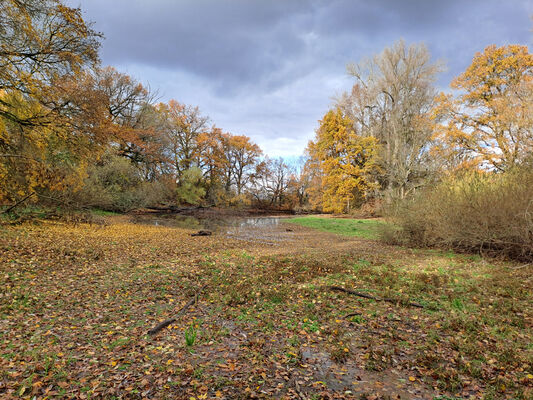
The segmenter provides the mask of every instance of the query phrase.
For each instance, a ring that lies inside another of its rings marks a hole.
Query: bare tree
[[[381,185],[387,197],[395,196],[403,197],[410,191],[423,184],[433,170],[434,166],[428,151],[431,145],[433,125],[430,116],[436,93],[433,85],[436,75],[442,69],[440,64],[431,62],[429,51],[424,45],[416,45],[406,46],[402,40],[364,63],[348,65],[348,72],[356,81],[350,93],[345,93],[337,100],[337,104],[353,121],[356,132],[363,136],[375,136],[381,145],[380,153],[383,173],[380,177]]]
[[[271,159],[267,158],[258,165],[257,179],[254,183],[254,188],[253,192],[254,197],[261,202],[266,203],[270,206],[276,206],[281,207],[285,200],[289,186],[290,180],[292,176],[292,171],[282,158]]]
[[[176,176],[180,177],[183,172],[194,166],[198,166],[198,142],[200,135],[208,131],[209,118],[201,114],[199,108],[186,105],[174,100],[170,100],[167,104],[160,104],[158,107],[159,111],[163,114],[167,124],[164,128],[164,135],[166,139],[166,146],[165,152],[169,160],[171,160]]]

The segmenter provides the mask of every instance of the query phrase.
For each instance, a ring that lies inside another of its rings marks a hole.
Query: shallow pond
[[[202,218],[192,216],[176,215],[136,215],[131,219],[132,223],[174,227],[195,230],[208,230],[212,231],[216,234],[221,234],[235,239],[259,241],[269,243],[274,243],[287,240],[293,235],[282,222],[288,217],[271,216],[251,217],[236,217],[232,216],[228,217]]]

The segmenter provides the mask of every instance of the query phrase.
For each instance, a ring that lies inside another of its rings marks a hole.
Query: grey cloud
[[[410,42],[426,42],[435,59],[443,59],[448,65],[448,71],[441,75],[438,83],[443,88],[470,63],[475,52],[490,44],[531,43],[531,22],[528,15],[533,14],[533,2],[526,0],[400,0],[175,0],[67,0],[70,5],[81,5],[87,20],[95,21],[96,29],[103,31],[106,37],[102,51],[103,62],[135,73],[137,78],[159,88],[164,100],[170,98],[197,105],[224,129],[246,134],[272,148],[274,153],[300,153],[304,148],[289,148],[301,146],[312,134],[317,121],[330,104],[330,98],[337,92],[349,89],[350,83],[345,74],[345,65],[376,53],[400,38]],[[286,145],[272,145],[274,139]]]

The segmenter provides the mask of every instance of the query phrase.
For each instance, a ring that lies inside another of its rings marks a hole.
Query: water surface
[[[132,223],[172,227],[194,230],[210,230],[216,234],[242,240],[248,240],[259,241],[272,244],[289,239],[292,235],[282,221],[287,217],[272,216],[250,217],[237,217],[233,216],[215,217],[201,217],[178,215],[146,215],[136,215],[132,217]]]

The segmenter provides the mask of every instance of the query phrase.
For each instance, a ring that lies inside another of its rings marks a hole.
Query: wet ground
[[[265,244],[275,245],[278,243],[288,241],[293,239],[292,229],[283,222],[291,217],[281,216],[237,217],[230,216],[215,218],[211,217],[207,218],[179,215],[149,215],[136,215],[132,216],[130,222],[137,224],[141,224],[170,227],[194,230],[208,230],[218,235],[223,235],[233,239],[258,242]]]
[[[528,270],[462,255],[389,246],[379,241],[336,235],[289,223],[286,217],[193,218],[155,215],[146,216],[121,215],[110,218],[107,225],[69,224],[52,221],[10,227],[0,233],[0,275],[4,338],[0,342],[0,371],[0,398],[52,398],[214,398],[355,399],[531,399],[529,352],[531,294]],[[332,285],[428,304],[427,309],[405,307],[400,303],[378,302],[326,289]],[[197,300],[178,320],[153,338],[145,333],[163,320],[175,316],[195,295]],[[190,234],[201,229],[214,229],[213,236],[191,238]]]

